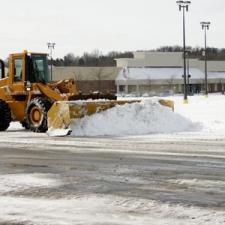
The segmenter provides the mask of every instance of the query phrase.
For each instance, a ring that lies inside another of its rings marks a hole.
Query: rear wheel
[[[26,123],[32,131],[37,132],[45,132],[48,130],[47,117],[47,113],[50,107],[51,107],[51,103],[46,99],[40,98],[35,98],[33,99],[32,99],[28,106],[25,115],[26,113]]]
[[[7,130],[8,126],[9,127],[11,120],[11,111],[8,105],[5,101],[1,100],[0,101],[0,131],[4,131]]]

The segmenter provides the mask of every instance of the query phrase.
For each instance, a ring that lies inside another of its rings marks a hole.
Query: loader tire
[[[27,130],[31,129],[30,128],[29,124],[26,122],[26,120],[25,120],[21,122],[20,122],[23,128],[25,128]]]
[[[8,126],[9,127],[11,120],[11,111],[8,105],[5,101],[1,100],[0,101],[0,131],[4,131],[7,130]]]
[[[28,106],[25,114],[26,118],[26,122],[30,129],[31,130],[34,132],[43,133],[47,131],[48,129],[47,117],[47,113],[50,107],[51,107],[51,103],[46,99],[44,99],[39,97],[31,100]]]

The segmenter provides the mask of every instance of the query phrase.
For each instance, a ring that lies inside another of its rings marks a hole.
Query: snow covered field
[[[116,224],[131,225],[147,225],[151,224],[156,225],[187,225],[191,224],[198,225],[219,224],[223,225],[225,221],[224,222],[225,213],[214,210],[209,210],[193,207],[184,207],[180,205],[174,206],[167,204],[161,204],[153,201],[149,201],[132,198],[126,198],[111,196],[96,196],[79,197],[72,199],[36,199],[26,198],[4,197],[0,197],[1,205],[1,219],[8,221],[14,216],[14,221],[19,221],[26,224],[26,221],[33,221],[27,224],[61,225],[79,224],[86,225],[93,224],[112,225]]]
[[[57,137],[50,137],[45,134],[37,134],[24,131],[18,123],[13,123],[8,132],[0,132],[0,224],[49,225],[79,224],[88,225],[140,225],[190,225],[219,225],[225,224],[225,128],[225,95],[215,94],[208,97],[200,96],[189,96],[189,104],[184,105],[182,96],[167,97],[175,102],[175,113],[155,103],[149,103],[147,99],[144,103],[124,106],[110,110],[90,118],[85,118],[81,121],[73,123],[73,136],[61,138]],[[86,135],[92,137],[81,137]]]
[[[189,104],[186,105],[182,104],[182,98],[177,96],[172,98],[175,102],[175,111],[180,114],[188,118],[193,122],[197,122],[201,124],[203,126],[202,127],[201,131],[196,133],[195,135],[197,136],[201,134],[203,138],[204,137],[214,138],[219,137],[225,137],[225,116],[224,118],[225,112],[225,95],[217,94],[212,94],[207,98],[204,96],[190,96],[189,99]]]

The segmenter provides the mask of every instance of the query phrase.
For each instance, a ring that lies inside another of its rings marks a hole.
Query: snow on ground
[[[188,119],[179,114],[173,112],[170,108],[163,106],[159,103],[157,98],[152,98],[154,99],[142,100],[139,104],[139,102],[130,104],[128,103],[124,105],[118,105],[113,108],[100,113],[95,114],[91,116],[87,116],[83,118],[78,120],[74,120],[71,125],[72,131],[73,129],[72,135],[79,136],[98,136],[111,135],[115,136],[130,135],[142,135],[156,133],[169,133],[185,131],[191,131],[196,130],[199,124],[193,123]]]
[[[175,112],[176,112],[184,116],[194,122],[198,122],[202,123],[203,127],[202,131],[205,132],[211,133],[212,132],[224,132],[225,130],[225,95],[217,94],[211,94],[208,98],[204,96],[201,95],[197,96],[190,96],[188,97],[189,101],[189,104],[182,104],[182,98],[181,96],[177,96],[171,97],[175,102]]]
[[[20,123],[18,122],[12,122],[11,121],[10,126],[8,129],[9,131],[13,131],[24,130],[24,129]]]
[[[173,206],[166,204],[161,204],[156,202],[134,199],[128,199],[112,196],[104,197],[88,196],[83,198],[65,199],[38,199],[24,198],[0,197],[2,209],[0,213],[0,216],[3,221],[10,221],[31,222],[31,224],[40,225],[46,224],[51,225],[61,225],[76,224],[85,225],[108,224],[138,225],[136,224],[147,225],[151,224],[158,225],[185,225],[189,224],[196,225],[205,225],[224,224],[224,212],[222,212],[191,207]],[[12,214],[14,219],[12,221]]]
[[[197,191],[216,193],[225,194],[225,190],[224,189],[225,185],[225,181],[217,180],[213,180],[195,179],[179,179],[175,180],[172,180],[168,181],[172,184],[175,184],[179,186],[180,187],[185,188],[185,189],[190,191],[194,191],[199,190]]]
[[[64,184],[59,182],[56,177],[53,177],[48,174],[34,174],[12,174],[0,176],[0,200],[1,206],[0,215],[1,221],[16,222],[39,225],[45,224],[54,225],[74,224],[95,225],[101,221],[101,224],[121,224],[134,225],[132,224],[183,225],[189,224],[196,225],[221,225],[225,223],[225,212],[218,209],[194,207],[183,205],[169,204],[138,198],[131,198],[108,195],[93,194],[82,196],[77,196],[70,198],[35,198],[24,196],[14,196],[9,193],[31,189],[45,188],[49,189],[59,187]],[[92,135],[96,136],[101,135],[114,135],[123,137],[127,139],[127,134],[131,138],[135,138],[135,135],[146,135],[149,140],[160,138],[164,140],[171,137],[177,137],[181,142],[184,140],[203,137],[217,139],[218,137],[225,138],[225,96],[220,94],[214,94],[206,98],[202,95],[189,97],[189,104],[184,105],[182,96],[167,97],[175,102],[175,114],[169,109],[149,100],[134,104],[129,104],[122,106],[118,106],[110,110],[83,119],[72,124],[73,131],[73,135]],[[68,139],[64,141],[61,139],[48,138],[45,134],[37,134],[25,132],[19,123],[12,123],[8,132],[4,132],[1,137],[4,141],[27,144],[31,143],[38,145],[54,145],[54,149],[60,148],[64,145],[75,146],[77,139]],[[187,187],[188,191],[196,190],[224,192],[224,181],[217,180],[193,179],[176,179],[169,182],[175,184],[181,187]],[[92,146],[95,144],[89,140],[82,140],[83,144]],[[162,153],[167,158],[166,153]],[[22,132],[16,133],[17,130]],[[183,153],[175,153],[178,155]],[[217,153],[214,157],[218,157]]]
[[[217,210],[171,204],[136,198],[133,197],[129,198],[110,195],[96,195],[88,194],[66,199],[41,198],[19,197],[4,195],[0,195],[1,208],[0,215],[1,221],[16,222],[20,221],[20,223],[40,225],[46,224],[51,225],[61,225],[76,224],[85,225],[108,224],[115,224],[134,225],[138,224],[147,225],[151,224],[164,225],[184,225],[188,224],[197,225],[205,225],[224,224],[225,212]],[[28,176],[28,185],[31,189],[33,184],[33,188],[37,188],[37,174],[29,175],[22,174],[20,175],[13,175],[13,177],[9,177],[9,181],[5,180],[7,182],[11,185],[10,178],[16,180],[14,191],[27,183],[22,178]],[[43,180],[40,180],[41,185],[40,186],[48,188],[50,183]],[[0,183],[0,194],[6,184]]]
[[[23,190],[28,189],[32,187],[34,188],[47,187],[52,187],[60,185],[60,182],[48,176],[48,174],[39,174],[35,173],[37,174],[18,174],[0,175],[0,193],[5,193],[18,190]]]

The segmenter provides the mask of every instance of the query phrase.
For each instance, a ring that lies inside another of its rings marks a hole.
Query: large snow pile
[[[166,133],[186,131],[194,130],[196,127],[194,123],[178,114],[174,113],[170,108],[163,106],[159,104],[157,98],[152,100],[144,100],[140,102],[130,104],[128,103],[124,105],[118,105],[113,108],[100,113],[95,114],[91,116],[87,116],[81,119],[74,120],[71,125],[72,135],[79,136],[92,136],[111,135],[115,136],[128,135],[139,135],[157,133]]]

